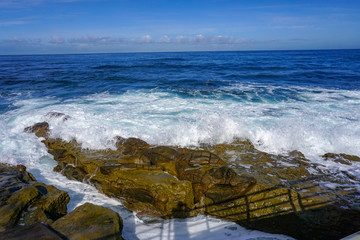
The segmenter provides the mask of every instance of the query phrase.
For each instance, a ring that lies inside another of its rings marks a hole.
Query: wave
[[[13,106],[17,106],[15,113],[9,111],[7,115],[13,115],[14,123],[18,124],[20,129],[40,121],[51,121],[54,135],[68,139],[77,138],[85,147],[94,148],[104,148],[113,147],[110,140],[117,135],[125,137],[138,137],[153,144],[188,146],[196,146],[202,143],[208,143],[215,144],[225,142],[230,142],[235,138],[243,138],[248,139],[254,143],[256,147],[269,152],[278,154],[294,150],[298,150],[309,156],[317,156],[329,152],[344,153],[360,155],[360,112],[358,108],[360,101],[360,91],[353,91],[297,88],[288,90],[274,87],[260,90],[253,86],[245,85],[239,85],[216,91],[207,91],[213,95],[209,96],[202,91],[187,91],[186,94],[177,91],[143,90],[129,90],[122,94],[112,94],[106,93],[89,95],[82,97],[61,101],[53,98],[47,99],[33,99],[17,101]],[[72,117],[68,122],[60,124],[43,116],[52,111],[62,112]],[[290,97],[282,97],[286,93]]]

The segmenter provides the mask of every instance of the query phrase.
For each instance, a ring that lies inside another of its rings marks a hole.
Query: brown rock
[[[39,122],[41,123],[36,123],[35,125],[28,127],[27,126],[24,130],[25,132],[34,133],[38,137],[46,137],[48,135],[49,129],[49,124],[46,122]]]
[[[59,219],[52,224],[51,227],[66,237],[71,240],[80,240],[103,239],[112,240],[110,239],[118,240],[122,239],[121,233],[122,231],[122,220],[119,215],[115,212],[107,208],[95,205],[89,203],[85,203],[74,210],[65,216]]]
[[[37,222],[50,222],[66,214],[66,206],[69,201],[69,197],[66,192],[57,190],[55,187],[46,185],[38,182],[36,180],[30,173],[26,172],[26,167],[17,165],[19,166],[14,167],[4,164],[0,164],[0,217],[0,232],[11,228],[19,223],[26,224],[31,224]],[[24,219],[20,219],[22,215]]]
[[[65,121],[69,119],[71,117],[68,115],[63,114],[65,113],[54,112],[50,112],[46,114],[47,117],[56,118],[62,118],[63,121]]]
[[[45,225],[40,223],[36,223],[30,226],[17,226],[8,230],[4,232],[0,232],[0,239],[13,240],[35,240],[33,239],[40,240],[64,240],[64,238],[56,233],[48,227]]]
[[[150,145],[148,144],[144,141],[140,139],[136,138],[129,138],[125,139],[121,137],[117,137],[116,148],[117,146],[118,151],[122,152],[125,155],[133,155],[142,150],[145,149],[149,148]]]
[[[343,153],[339,154],[331,153],[327,153],[322,156],[324,160],[332,160],[332,161],[347,165],[352,165],[352,162],[360,162],[360,157],[352,155],[345,154]]]
[[[287,234],[300,239],[337,239],[360,229],[359,210],[355,208],[359,194],[354,183],[357,179],[346,174],[339,178],[317,164],[310,162],[300,151],[293,151],[285,155],[277,155],[259,151],[248,141],[238,140],[231,144],[204,145],[204,149],[194,150],[183,148],[160,146],[151,146],[139,139],[118,139],[117,150],[96,150],[82,149],[80,144],[46,137],[44,142],[58,163],[56,170],[76,179],[89,181],[104,193],[112,197],[125,199],[124,205],[141,214],[164,217],[186,217],[202,213],[237,222],[248,227],[270,232]],[[348,161],[358,161],[357,157],[344,154],[337,156],[328,154],[323,158],[344,159]],[[319,184],[318,182],[330,182],[342,187],[330,188]],[[331,230],[325,230],[330,226]]]

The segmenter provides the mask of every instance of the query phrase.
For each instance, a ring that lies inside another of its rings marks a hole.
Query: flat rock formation
[[[339,239],[360,229],[359,193],[357,189],[360,181],[347,173],[340,177],[332,174],[321,165],[312,163],[300,152],[294,151],[285,156],[269,154],[258,150],[248,141],[236,141],[231,144],[221,144],[194,149],[165,146],[152,146],[140,139],[116,137],[116,149],[96,150],[85,149],[75,140],[68,142],[58,138],[51,138],[48,123],[44,122],[26,128],[25,132],[32,132],[40,137],[58,164],[54,169],[71,179],[88,182],[107,195],[122,200],[125,206],[141,215],[166,218],[194,216],[201,213],[236,222],[247,227],[269,232],[286,234],[299,239]],[[360,159],[355,156],[329,153],[323,156],[325,161],[337,161],[348,165]],[[321,182],[336,184],[336,188],[329,188]]]

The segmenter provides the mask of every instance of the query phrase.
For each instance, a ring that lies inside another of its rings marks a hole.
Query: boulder
[[[68,214],[54,222],[51,226],[56,231],[70,240],[93,240],[97,239],[116,240],[122,240],[121,234],[123,225],[122,224],[122,220],[119,215],[115,212],[107,208],[88,203],[86,203],[78,207]]]

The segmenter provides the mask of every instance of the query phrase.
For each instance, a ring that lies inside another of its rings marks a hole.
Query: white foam
[[[266,102],[253,103],[229,100],[196,98],[182,98],[173,93],[163,92],[153,92],[129,91],[123,95],[97,94],[54,105],[52,101],[43,104],[43,108],[38,106],[40,100],[27,101],[29,106],[35,105],[32,111],[28,111],[28,107],[23,105],[24,114],[21,123],[26,123],[40,121],[50,121],[54,136],[61,136],[66,139],[77,138],[85,147],[94,148],[103,148],[112,147],[112,142],[107,141],[118,134],[124,137],[139,137],[153,144],[179,145],[183,146],[196,145],[202,142],[215,143],[231,141],[235,137],[241,137],[249,139],[260,149],[274,153],[281,153],[293,150],[299,150],[310,156],[319,155],[328,152],[345,152],[349,154],[360,155],[360,92],[342,91],[338,90],[315,93],[308,91],[299,92],[302,98],[306,98],[308,102],[298,101],[292,101],[272,103]],[[64,112],[72,117],[64,123],[43,117],[49,111]]]

